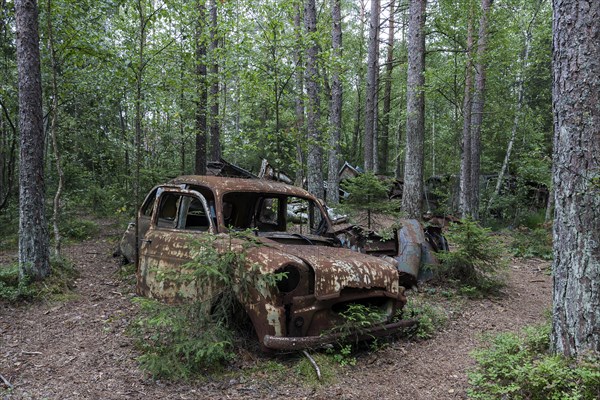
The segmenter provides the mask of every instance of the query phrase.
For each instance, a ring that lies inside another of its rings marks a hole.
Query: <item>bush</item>
[[[208,323],[203,309],[200,303],[176,305],[167,305],[151,299],[139,298],[135,300],[141,307],[141,315],[136,320],[132,328],[139,347],[143,354],[138,358],[142,368],[156,378],[183,379],[211,370],[217,370],[227,361],[234,357],[232,332],[219,322]]]
[[[550,324],[526,328],[520,335],[512,333],[504,333],[493,338],[489,347],[476,351],[473,355],[478,364],[477,369],[468,374],[471,387],[468,391],[469,398],[487,400],[504,398],[537,400],[554,399],[598,399],[600,395],[600,359],[588,357],[577,361],[549,353]]]
[[[99,231],[98,225],[95,221],[86,220],[74,215],[69,216],[65,215],[59,222],[59,231],[63,237],[80,241],[89,239],[97,235]]]
[[[527,257],[525,258],[538,257],[547,260],[553,259],[552,238],[551,234],[547,229],[543,228],[531,229],[522,227],[513,232],[513,240],[511,244],[511,249],[514,255],[518,257]]]
[[[78,273],[71,263],[64,259],[61,260],[51,259],[51,274],[42,281],[30,283],[27,278],[19,280],[18,264],[13,264],[6,266],[0,265],[0,299],[12,302],[29,299],[30,300],[40,299],[47,300],[52,300],[58,298],[63,298],[63,295],[69,294],[73,287],[73,281],[78,275]]]
[[[19,276],[18,265],[17,263],[9,265],[0,265],[0,300],[12,302],[32,297],[33,293],[29,285],[27,280],[19,281]]]
[[[348,197],[340,206],[341,211],[349,213],[352,218],[362,225],[366,225],[368,229],[372,229],[375,224],[376,215],[379,214],[393,215],[398,213],[397,211],[400,207],[399,202],[394,200],[389,200],[388,194],[391,184],[391,180],[381,180],[371,172],[367,172],[356,177],[346,180],[341,183],[341,187],[350,194]]]
[[[403,311],[404,319],[417,319],[417,325],[408,329],[408,334],[421,340],[424,340],[432,338],[436,332],[442,328],[447,323],[447,317],[443,310],[437,306],[412,300],[408,302]]]
[[[442,263],[434,272],[442,279],[457,281],[460,285],[468,287],[468,292],[490,293],[495,291],[504,284],[502,273],[506,266],[502,259],[504,252],[503,244],[490,235],[490,230],[481,227],[471,219],[467,219],[458,224],[453,224],[449,229],[446,236],[452,247],[450,252],[441,252],[437,254]]]
[[[196,254],[193,261],[170,273],[159,271],[163,279],[181,283],[196,281],[197,287],[218,289],[218,296],[203,301],[199,299],[188,304],[167,305],[154,300],[146,299],[137,300],[141,307],[141,313],[132,326],[132,331],[143,354],[139,359],[142,368],[156,378],[179,379],[188,379],[207,372],[219,371],[234,355],[234,330],[242,318],[247,317],[238,300],[248,297],[250,286],[265,285],[275,285],[285,274],[262,274],[257,267],[248,269],[245,262],[245,248],[255,245],[255,237],[249,232],[232,233],[229,239],[229,248],[218,252],[216,242],[225,239],[215,235],[206,235],[190,244]],[[242,249],[232,246],[232,239],[242,236]]]

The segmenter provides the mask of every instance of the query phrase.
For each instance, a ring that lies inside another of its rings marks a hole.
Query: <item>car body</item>
[[[312,347],[339,339],[341,333],[335,329],[345,322],[341,314],[353,303],[380,309],[382,322],[359,331],[361,337],[391,334],[414,323],[396,318],[406,301],[399,266],[402,256],[398,239],[402,234],[396,234],[392,240],[380,240],[374,244],[367,235],[360,239],[353,228],[333,225],[322,202],[303,189],[277,182],[255,179],[230,178],[210,176],[182,176],[151,190],[139,210],[136,224],[130,224],[120,244],[122,254],[130,260],[135,260],[136,235],[138,240],[137,292],[141,295],[172,302],[215,296],[215,287],[208,291],[199,289],[195,282],[176,282],[165,278],[165,272],[183,270],[194,257],[192,241],[213,234],[214,244],[221,251],[226,248],[244,252],[246,268],[257,268],[260,274],[282,273],[283,279],[272,286],[260,285],[250,288],[248,295],[238,298],[254,327],[260,344],[265,349],[286,350]],[[253,246],[244,246],[244,238],[238,235],[232,240],[232,231],[252,231]],[[410,228],[414,222],[402,224]],[[410,276],[416,277],[416,272],[411,270]]]

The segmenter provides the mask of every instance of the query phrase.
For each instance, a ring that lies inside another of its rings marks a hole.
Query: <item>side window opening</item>
[[[152,213],[154,204],[156,199],[157,191],[159,189],[155,189],[147,198],[143,205],[141,210],[141,214],[144,216],[150,217]]]
[[[260,204],[259,209],[257,215],[257,229],[266,231],[273,230],[283,230],[279,228],[284,224],[280,224],[280,206],[281,200],[278,198],[263,198]]]
[[[180,196],[170,193],[165,193],[161,198],[159,207],[158,212],[157,226],[162,227],[175,228],[175,220],[177,213],[178,205]]]
[[[205,231],[209,229],[210,224],[203,205],[201,201],[195,198],[187,197],[185,198],[187,205],[187,212],[182,212],[181,218],[180,222],[179,227],[183,229],[194,230],[198,230]]]
[[[202,202],[197,198],[188,194],[166,193],[160,197],[160,202],[158,212],[157,226],[167,228],[172,228],[202,231],[207,231],[210,227],[210,222],[205,208]]]

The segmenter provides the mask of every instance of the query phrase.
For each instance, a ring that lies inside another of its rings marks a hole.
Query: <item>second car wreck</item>
[[[335,331],[344,322],[342,314],[353,303],[377,309],[382,317],[379,323],[356,332],[362,336],[388,335],[410,325],[415,321],[398,319],[406,302],[405,287],[415,284],[420,266],[437,262],[431,246],[420,224],[413,220],[402,221],[402,227],[392,239],[384,240],[371,233],[366,235],[353,227],[333,225],[322,203],[303,189],[273,181],[207,176],[183,176],[155,188],[148,194],[138,214],[138,233],[135,224],[130,224],[121,242],[121,253],[130,260],[136,259],[136,235],[139,241],[137,279],[138,294],[171,302],[211,297],[215,291],[202,288],[194,282],[169,280],[169,273],[180,271],[194,258],[192,241],[214,234],[214,246],[220,251],[227,246],[235,251],[244,251],[244,269],[256,271],[261,275],[278,274],[282,277],[275,285],[254,284],[238,299],[251,321],[261,346],[266,349],[284,350],[308,348],[335,341],[341,335]],[[253,245],[245,247],[243,235],[230,235],[237,231],[251,232]]]

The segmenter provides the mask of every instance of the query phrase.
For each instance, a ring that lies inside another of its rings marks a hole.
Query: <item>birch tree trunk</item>
[[[517,101],[515,113],[511,130],[511,135],[507,147],[504,159],[497,180],[494,191],[491,195],[488,202],[487,208],[488,212],[491,208],[502,187],[504,177],[507,171],[514,144],[519,126],[524,96],[524,92],[523,75],[527,67],[530,49],[531,37],[531,28],[533,24],[533,20],[532,20],[526,33],[523,55],[521,59],[521,69],[517,75]]]
[[[20,157],[19,180],[20,187],[19,208],[19,276],[21,280],[28,278],[35,280],[41,280],[50,274],[49,249],[46,220],[44,212],[45,185],[43,175],[44,145],[42,101],[37,0],[15,0],[16,37],[16,55],[18,74],[19,118],[20,140]]]
[[[402,209],[406,214],[408,218],[422,218],[423,190],[424,137],[424,97],[425,45],[425,37],[424,32],[426,0],[410,0],[410,16],[408,34],[408,62],[406,144],[404,180],[404,187],[402,199]]]
[[[367,62],[366,96],[365,101],[365,122],[364,145],[364,167],[365,171],[374,171],[374,149],[375,133],[374,129],[375,119],[375,113],[377,90],[378,60],[379,55],[378,52],[380,8],[380,0],[371,0],[371,12],[369,28],[369,38]]]
[[[220,129],[219,104],[219,75],[218,52],[219,45],[218,28],[218,10],[216,0],[212,0],[210,11],[210,15],[211,29],[210,33],[211,39],[210,49],[211,63],[211,74],[210,78],[211,82],[210,93],[210,140],[211,144],[210,149],[211,159],[218,162],[221,158]]]
[[[554,250],[553,275],[554,285],[553,292],[552,343],[555,351],[570,356],[582,355],[588,352],[600,352],[600,95],[600,2],[585,0],[553,0],[553,102],[554,124],[553,179],[555,194],[555,218],[553,228]]]
[[[315,0],[305,0],[304,19],[307,36],[309,41],[307,50],[306,67],[306,83],[308,99],[307,112],[307,127],[309,143],[308,148],[307,171],[307,181],[308,191],[317,197],[322,199],[324,196],[324,189],[322,171],[323,157],[321,143],[321,133],[319,124],[320,120],[320,106],[319,91],[317,69],[318,45],[315,38],[316,28],[316,7]]]
[[[294,53],[295,61],[295,73],[296,92],[295,103],[296,125],[296,129],[298,140],[296,144],[296,161],[297,165],[295,183],[298,186],[302,187],[303,183],[305,163],[302,143],[305,143],[307,139],[305,125],[304,85],[304,74],[302,68],[302,17],[300,1],[295,2],[294,26],[297,43]]]
[[[479,217],[479,185],[480,169],[481,147],[481,128],[483,119],[485,87],[486,81],[486,60],[485,60],[487,48],[487,19],[492,0],[481,0],[482,15],[480,19],[478,36],[477,51],[477,63],[475,69],[475,88],[472,102],[471,125],[471,170],[470,178],[471,194],[470,209],[472,217],[477,220]]]
[[[472,195],[471,176],[471,99],[473,86],[472,77],[472,69],[473,41],[474,43],[473,32],[472,13],[470,12],[467,29],[467,59],[465,71],[465,83],[463,105],[463,125],[461,145],[461,162],[459,188],[459,211],[462,219],[472,215],[471,204]]]
[[[54,239],[54,247],[53,254],[57,259],[61,259],[61,238],[59,226],[61,202],[61,197],[64,186],[64,173],[62,167],[61,155],[58,144],[57,130],[58,112],[58,85],[57,81],[58,69],[58,63],[54,46],[54,36],[52,22],[52,0],[47,0],[47,21],[48,47],[51,61],[52,77],[51,81],[52,95],[51,120],[49,132],[55,157],[55,163],[58,176],[58,186],[53,201],[53,214],[52,219]]]
[[[206,26],[206,13],[205,0],[197,0],[197,10],[198,14],[196,23],[195,38],[195,44],[196,82],[198,90],[198,99],[195,112],[195,127],[196,131],[195,138],[195,174],[202,175],[206,175],[207,159],[207,99],[208,101],[206,54],[206,44],[204,38],[204,30]]]
[[[342,92],[341,71],[341,57],[342,39],[341,16],[341,0],[332,0],[332,46],[333,68],[331,91],[330,122],[330,144],[328,168],[327,203],[333,206],[339,202],[339,177],[338,173],[339,167],[341,124]]]
[[[381,154],[380,171],[387,175],[389,167],[389,142],[390,122],[391,100],[392,80],[393,64],[395,17],[395,0],[391,0],[389,4],[389,9],[390,15],[389,19],[387,53],[386,57],[384,89],[383,108],[383,112],[380,138],[382,151]]]

